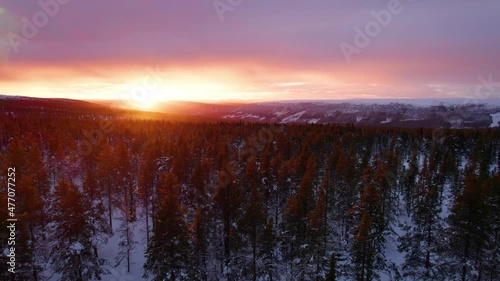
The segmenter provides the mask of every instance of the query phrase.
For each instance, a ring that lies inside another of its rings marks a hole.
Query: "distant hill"
[[[117,118],[146,119],[176,121],[201,121],[201,118],[190,115],[171,114],[160,112],[152,112],[129,109],[115,106],[113,102],[93,102],[69,99],[43,98],[36,98],[17,96],[10,96],[0,95],[0,113],[16,115],[23,114],[48,114],[65,115],[70,114],[100,116],[111,116]]]
[[[395,102],[369,102],[365,101],[321,102],[278,102],[256,103],[237,107],[223,113],[205,113],[206,116],[222,118],[224,120],[238,120],[259,122],[333,124],[354,124],[362,126],[375,126],[417,128],[421,127],[434,128],[493,128],[499,126],[500,114],[500,106],[496,103],[480,103],[476,104],[470,103],[448,103],[422,104],[422,102],[414,104]]]
[[[423,100],[419,99],[395,100],[355,100],[333,101],[288,101],[247,103],[215,103],[180,101],[159,102],[153,112],[128,109],[124,101],[114,100],[86,101],[67,99],[53,99],[6,96],[0,96],[0,110],[7,112],[34,112],[69,113],[100,115],[110,115],[122,118],[153,119],[177,121],[226,121],[263,122],[309,124],[352,124],[363,126],[418,128],[499,128],[500,116],[500,100],[485,100],[478,103],[465,102],[459,99],[439,100]]]
[[[190,115],[227,121],[292,123],[305,124],[309,123],[318,124],[353,124],[361,126],[371,126],[417,128],[494,128],[499,127],[500,115],[500,100],[486,100],[475,103],[468,102],[461,99],[435,100],[410,99],[406,100],[356,100],[334,101],[294,101],[264,102],[244,104],[215,104],[191,102],[184,102],[164,103],[158,107],[160,111],[173,113]]]

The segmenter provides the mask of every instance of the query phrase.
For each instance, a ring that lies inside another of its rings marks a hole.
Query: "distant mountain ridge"
[[[406,99],[402,100],[375,100],[289,101],[277,101],[240,104],[216,104],[189,102],[162,103],[158,107],[160,111],[181,114],[186,114],[228,121],[263,122],[309,124],[353,124],[361,126],[371,126],[417,128],[495,128],[499,126],[500,116],[500,99],[490,100],[482,100],[474,104],[473,100],[455,99],[438,100],[434,99]]]
[[[127,106],[124,101],[87,101],[63,99],[32,98],[16,96],[0,96],[0,109],[4,110],[16,108],[20,110],[41,110],[81,112],[98,115],[115,114],[120,113],[132,118],[141,118],[154,116],[154,119],[167,119],[195,121],[225,121],[264,122],[304,124],[352,124],[363,126],[418,128],[500,128],[500,99],[479,101],[475,103],[471,100],[455,99],[446,99],[442,100],[432,99],[377,100],[287,101],[275,101],[251,103],[216,103],[181,101],[158,102],[153,114],[138,110],[123,109]]]
[[[472,103],[464,104],[454,104],[418,105],[398,103],[366,103],[354,102],[336,103],[314,102],[275,102],[250,104],[237,108],[220,117],[226,120],[236,120],[279,123],[352,124],[367,126],[411,127],[448,128],[488,128],[498,127],[498,114],[500,114],[500,106],[493,104]]]

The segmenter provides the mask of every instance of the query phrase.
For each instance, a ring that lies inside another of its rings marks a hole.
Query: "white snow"
[[[500,99],[496,98],[488,99],[483,99],[478,102],[473,99],[467,98],[451,98],[431,99],[409,98],[394,98],[392,99],[386,98],[380,99],[349,99],[327,100],[288,100],[268,102],[264,102],[262,103],[273,105],[285,105],[301,103],[313,103],[317,105],[326,105],[347,103],[360,105],[373,104],[385,105],[394,104],[409,104],[418,107],[422,107],[443,105],[447,106],[452,105],[479,104],[483,104],[491,106],[500,106]]]
[[[83,246],[81,243],[77,242],[76,242],[69,246],[70,250],[74,251],[78,253],[85,248]]]
[[[8,95],[0,94],[0,100],[32,100],[36,98],[34,98],[25,96],[13,95]]]
[[[499,168],[498,163],[494,163],[490,165],[490,169],[489,170],[491,174],[493,174],[497,173],[497,172]]]
[[[399,209],[397,218],[393,224],[391,224],[391,235],[388,235],[387,240],[385,244],[385,255],[389,263],[392,263],[401,273],[402,269],[402,266],[405,261],[405,252],[401,252],[397,249],[399,244],[398,239],[406,234],[406,232],[404,228],[409,226],[412,227],[413,223],[411,217],[404,211],[400,208]],[[386,272],[381,272],[381,280],[386,281],[395,280],[395,276],[391,276]],[[404,199],[400,194],[398,201],[402,206],[406,204]]]
[[[131,269],[128,273],[125,259],[120,266],[115,267],[115,258],[118,254],[120,238],[120,233],[118,229],[122,222],[117,216],[113,220],[114,235],[108,240],[108,242],[104,248],[100,250],[100,256],[105,258],[111,263],[105,267],[110,273],[102,276],[102,281],[108,281],[147,280],[142,277],[144,273],[143,266],[146,261],[144,253],[146,249],[146,242],[145,223],[142,210],[138,209],[138,215],[137,220],[132,228],[134,232],[133,237],[136,243],[135,246],[131,253]],[[119,215],[117,211],[115,215]]]
[[[384,124],[392,122],[392,118],[386,118],[386,120],[379,122],[382,124]]]
[[[468,163],[468,161],[466,157],[465,156],[461,156],[463,157],[460,157],[459,169],[463,171],[464,171]]]
[[[281,110],[283,111],[278,111],[273,113],[273,115],[278,116],[276,117],[280,117],[285,114],[289,112],[286,110]]]
[[[403,163],[402,164],[405,170],[408,170],[410,166],[409,159],[404,159]]]
[[[236,114],[225,115],[221,118],[225,119],[229,118],[232,119],[238,118],[239,119],[251,118],[260,120],[261,121],[265,120],[267,118],[254,114],[251,113],[247,114],[243,114],[240,112],[239,112]]]
[[[490,115],[492,118],[492,122],[490,126],[490,128],[499,127],[500,125],[500,112],[494,114],[490,114]]]
[[[10,250],[7,248],[5,248],[3,252],[3,256],[6,256],[10,254]]]
[[[456,119],[454,120],[450,120],[449,123],[450,123],[452,128],[460,128],[463,124],[464,123],[462,119]]]
[[[306,113],[306,111],[303,111],[296,113],[292,115],[290,115],[282,120],[282,123],[285,123],[294,122],[300,119],[301,116]]]
[[[116,216],[113,220],[114,235],[110,237],[105,246],[99,249],[99,257],[106,258],[107,264],[103,267],[110,273],[101,275],[101,281],[121,281],[144,280],[150,280],[143,278],[144,271],[143,266],[146,261],[145,253],[146,247],[145,223],[143,213],[139,208],[138,211],[138,217],[132,228],[134,232],[133,236],[136,248],[131,251],[131,265],[130,272],[127,272],[126,260],[122,261],[121,265],[117,266],[115,259],[118,254],[119,248],[119,242],[121,241],[119,229],[120,225],[122,222],[119,217],[118,211],[115,211]],[[54,274],[49,268],[44,274],[49,277],[48,281],[55,281],[60,279],[60,274]],[[71,251],[72,250],[78,251],[83,249],[83,245],[77,242],[70,246]]]
[[[446,224],[446,218],[450,215],[453,203],[453,195],[451,192],[451,188],[449,183],[446,183],[443,188],[442,208],[440,214],[439,213],[440,218],[442,218],[444,223]]]

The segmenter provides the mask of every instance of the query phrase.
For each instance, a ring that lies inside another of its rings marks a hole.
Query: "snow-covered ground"
[[[99,249],[99,256],[106,259],[108,261],[104,268],[110,273],[101,276],[101,281],[128,281],[151,280],[149,279],[143,278],[144,271],[143,266],[146,261],[145,253],[146,247],[146,238],[144,217],[140,215],[138,216],[138,220],[133,224],[133,235],[135,246],[131,253],[131,265],[130,272],[127,272],[127,267],[126,260],[123,260],[120,265],[116,265],[116,259],[119,250],[120,236],[118,229],[120,226],[121,222],[119,218],[119,211],[116,210],[114,214],[116,215],[113,220],[113,236],[109,238],[108,242],[103,248]],[[60,276],[57,274],[53,274],[50,269],[45,272],[44,276],[49,276],[49,281],[55,281],[60,280]],[[138,214],[143,213],[138,210]]]
[[[126,260],[123,260],[121,264],[115,267],[115,257],[117,256],[119,248],[120,236],[118,229],[121,223],[116,217],[113,222],[114,234],[108,241],[105,247],[101,251],[100,255],[108,260],[111,264],[107,266],[107,270],[111,273],[101,277],[103,281],[124,281],[149,280],[142,277],[144,273],[143,266],[146,261],[145,253],[146,249],[146,243],[145,222],[143,216],[138,216],[138,220],[133,225],[135,248],[131,254],[131,267],[130,272],[127,272]]]
[[[390,225],[392,233],[388,238],[385,244],[385,256],[390,264],[397,268],[399,272],[403,272],[401,268],[405,260],[405,252],[398,251],[398,246],[399,244],[398,239],[406,234],[406,231],[403,229],[407,226],[413,226],[412,220],[404,210],[400,207],[406,205],[406,202],[400,194],[398,201],[400,204],[398,208],[399,210],[398,212],[399,214],[394,224]],[[381,280],[385,281],[396,280],[395,276],[388,275],[387,273],[381,272]],[[393,269],[390,273],[394,274]]]

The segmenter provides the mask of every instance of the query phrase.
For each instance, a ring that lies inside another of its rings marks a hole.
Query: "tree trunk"
[[[150,234],[149,233],[149,197],[148,199],[149,195],[148,192],[146,192],[145,197],[145,210],[146,228],[146,237],[147,245],[149,245]]]
[[[108,207],[109,223],[111,230],[113,230],[112,219],[112,195],[111,188],[108,183],[107,191]]]
[[[252,261],[253,281],[256,281],[256,276],[257,278],[256,271],[256,236],[257,234],[256,227],[255,225],[253,231],[252,244],[253,256]]]
[[[428,222],[427,231],[427,250],[425,263],[426,271],[426,276],[429,277],[429,272],[431,267],[430,260],[430,255],[431,237],[432,232],[431,225],[432,221],[430,221]],[[431,214],[428,215],[431,216]]]
[[[229,267],[230,257],[230,222],[228,212],[229,211],[225,210],[224,217],[224,265],[226,268]],[[229,276],[226,276],[227,280],[229,280]]]

